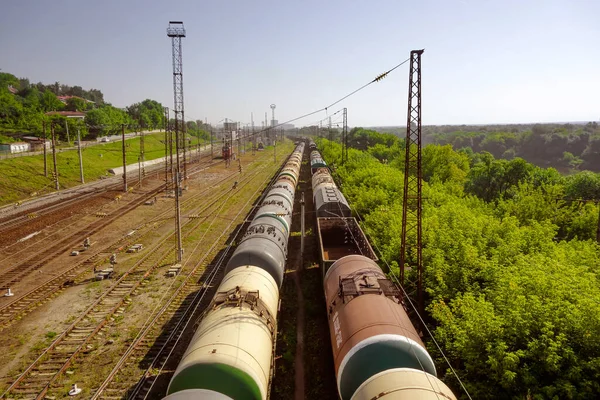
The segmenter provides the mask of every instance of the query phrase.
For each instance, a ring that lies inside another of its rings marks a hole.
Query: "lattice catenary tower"
[[[406,142],[404,186],[400,264],[400,276],[401,284],[405,287],[405,270],[416,269],[416,290],[419,312],[423,312],[423,297],[422,278],[423,274],[422,255],[422,182],[421,153],[422,144],[421,137],[421,56],[425,50],[413,50],[410,54],[410,63]],[[414,295],[414,284],[410,284],[409,289]],[[411,248],[406,244],[409,240]],[[413,266],[409,267],[409,259]]]
[[[183,253],[181,233],[180,209],[179,205],[180,189],[180,166],[179,157],[180,137],[179,133],[185,131],[184,110],[183,80],[182,67],[182,40],[186,35],[182,21],[170,21],[167,30],[167,36],[172,39],[173,80],[174,94],[174,110],[175,124],[174,125],[176,149],[176,168],[175,189],[176,211],[177,239],[177,261],[181,262]],[[185,138],[183,139],[184,157],[184,178],[186,177],[185,152]]]
[[[272,114],[271,127],[275,127],[276,123],[275,122],[275,110],[276,106],[275,104],[271,104],[270,107],[272,111]]]
[[[174,128],[176,136],[176,145],[179,151],[179,146],[183,147],[183,166],[184,170],[183,179],[187,179],[186,168],[186,141],[184,136],[178,135],[185,132],[184,103],[183,78],[182,57],[182,38],[186,37],[186,33],[182,21],[170,21],[167,30],[167,36],[172,39],[172,52],[173,74],[174,102],[174,110],[175,124]]]

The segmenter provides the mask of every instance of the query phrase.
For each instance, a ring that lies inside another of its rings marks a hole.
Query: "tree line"
[[[598,122],[593,121],[580,124],[568,123],[522,124],[469,126],[465,125],[423,126],[423,143],[450,144],[456,149],[470,149],[474,152],[487,151],[496,157],[510,160],[516,157],[520,157],[538,166],[558,168],[562,173],[581,170],[589,170],[600,172],[600,126]],[[380,128],[381,132],[393,134],[401,138],[405,136],[405,128]]]
[[[8,142],[18,140],[9,136],[11,132],[28,133],[38,136],[42,135],[44,122],[48,132],[51,123],[54,127],[59,140],[67,140],[67,130],[73,132],[78,128],[83,138],[89,134],[94,137],[119,133],[122,125],[127,125],[127,131],[148,130],[160,129],[164,127],[164,113],[162,104],[154,100],[148,99],[121,109],[105,102],[102,92],[96,89],[85,90],[78,86],[63,85],[57,82],[48,86],[41,83],[31,84],[27,78],[18,78],[12,74],[1,72],[0,77],[0,132],[6,132],[0,139]],[[84,121],[57,115],[50,116],[46,113],[55,111],[77,111],[86,113]],[[190,134],[208,136],[204,124],[198,125],[201,121],[191,121],[186,124]],[[57,96],[77,96],[66,99],[66,105]]]
[[[455,150],[449,145],[430,144],[423,148],[423,259],[426,294],[426,322],[473,399],[591,399],[600,396],[600,248],[597,237],[600,190],[600,175],[587,170],[566,176],[551,168],[542,168],[517,157],[510,160],[496,158],[491,152],[477,152],[467,149]],[[402,215],[403,170],[405,142],[395,136],[358,128],[350,132],[349,161],[341,165],[341,144],[321,138],[318,143],[325,159],[334,166],[335,176],[354,209],[361,216],[363,227],[383,259],[387,260],[393,273],[398,274]],[[428,349],[437,358],[440,375],[462,399],[467,397],[434,345]],[[414,260],[415,242],[409,242],[409,261]]]

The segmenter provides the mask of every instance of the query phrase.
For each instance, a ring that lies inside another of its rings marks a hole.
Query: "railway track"
[[[31,248],[42,248],[42,250],[21,258],[17,264],[11,266],[4,270],[0,276],[0,290],[6,290],[32,271],[35,271],[48,262],[65,252],[69,251],[75,246],[81,244],[82,237],[88,237],[92,235],[139,206],[162,191],[162,186],[158,186],[145,194],[140,198],[121,208],[106,217],[93,222],[62,238],[56,238],[62,233],[69,230],[68,226],[44,238],[43,241],[49,243],[45,245],[40,241],[24,247],[15,253],[10,254],[0,261],[4,261],[9,257],[13,258],[20,255],[27,254]],[[195,166],[194,170],[201,170],[217,164],[217,163],[208,163]]]
[[[50,281],[45,282],[6,304],[0,308],[0,331],[11,325],[20,317],[54,296],[72,281],[76,281],[81,274],[91,271],[106,262],[110,255],[121,251],[128,246],[143,239],[144,235],[158,228],[156,223],[167,223],[172,210],[167,210],[144,224],[136,230],[135,236],[126,236],[119,239],[111,245],[96,249],[96,253],[85,260],[78,263]],[[182,209],[185,213],[189,206],[194,206],[198,199],[205,195],[213,188],[208,188],[198,194],[187,198],[182,203]],[[218,185],[226,182],[238,174],[233,171],[214,185]]]
[[[5,223],[11,223],[15,226],[24,222],[34,220],[44,215],[50,215],[52,212],[60,210],[81,201],[89,199],[107,192],[114,191],[121,193],[122,189],[122,184],[115,184],[101,190],[96,190],[93,195],[68,199],[61,203],[48,206],[47,208],[34,210],[26,215],[14,217],[16,220],[5,221]],[[25,243],[17,241],[10,244],[1,246],[2,257],[1,262],[13,256],[21,254],[27,254],[31,248],[37,247],[41,241],[49,238],[41,235],[30,239]],[[69,223],[69,220],[75,220],[81,216],[75,216],[44,226],[43,230],[47,231],[52,230],[52,236],[56,238],[59,234],[72,228]],[[189,165],[194,174],[204,169],[218,164],[223,161],[217,161],[210,160],[204,161],[199,164]],[[100,206],[89,214],[94,214],[102,211],[111,203]],[[18,249],[15,251],[10,251],[14,248]],[[84,195],[88,195],[87,191]],[[130,187],[135,189],[135,186]],[[147,177],[149,179],[150,173]]]
[[[7,230],[20,225],[25,222],[29,221],[33,218],[38,218],[56,211],[70,206],[74,204],[88,199],[109,191],[116,190],[121,186],[117,184],[113,184],[105,188],[92,189],[91,191],[83,193],[81,195],[68,199],[58,201],[54,204],[44,207],[25,212],[20,215],[9,217],[4,221],[0,221],[0,233]]]
[[[0,290],[5,290],[12,286],[25,276],[31,272],[39,269],[49,261],[70,250],[75,246],[81,243],[82,237],[88,237],[98,232],[110,224],[141,205],[150,198],[161,192],[163,188],[159,187],[148,192],[140,198],[133,201],[113,214],[99,219],[91,224],[70,234],[66,237],[55,242],[50,246],[45,247],[43,250],[28,257],[18,263],[6,269],[0,277]]]
[[[121,191],[122,187],[122,183],[116,183],[103,188],[97,188],[86,191],[85,188],[72,191],[75,193],[82,191],[81,195],[60,201],[45,207],[36,207],[29,211],[13,217],[6,217],[0,218],[0,233],[3,232],[27,222],[66,208],[99,195],[112,191]],[[37,244],[38,240],[30,239],[25,246],[18,242],[0,247],[1,251],[7,254],[0,262],[11,256],[18,254],[27,254],[28,250]],[[191,172],[187,176],[197,173],[205,168],[218,164],[223,161],[205,160],[200,159],[190,163]],[[148,178],[156,173],[157,177],[164,171],[161,166],[145,176]],[[52,232],[53,236],[72,227],[67,226]],[[65,220],[45,226],[44,229],[48,230],[59,223],[64,225]],[[19,251],[11,253],[6,252],[13,247],[18,247]],[[102,211],[103,206],[97,211]]]
[[[184,280],[164,305],[148,321],[117,363],[109,375],[92,396],[90,400],[145,399],[150,396],[159,376],[155,371],[162,371],[174,349],[180,342],[181,337],[194,319],[208,306],[217,287],[216,283],[222,278],[223,269],[233,244],[245,229],[247,222],[240,225],[224,251],[218,256],[218,247],[224,235],[238,218],[241,212],[256,194],[258,188],[251,196],[225,229],[213,243],[210,248],[186,275]],[[135,366],[140,358],[149,359],[148,366],[141,376],[129,373],[128,369]],[[254,213],[261,201],[251,209],[250,215]],[[209,261],[219,256],[217,261],[211,265]]]
[[[70,206],[74,204],[108,191],[118,190],[123,186],[120,182],[103,187],[91,188],[85,186],[80,188],[67,189],[71,193],[84,192],[79,195],[74,195],[74,197],[66,199],[57,199],[55,203],[48,206],[33,207],[28,211],[23,211],[17,215],[5,217],[1,215],[15,206],[8,205],[0,207],[0,233],[16,226],[33,218],[37,218],[49,214],[53,212]],[[147,176],[156,173],[160,174],[163,170],[162,165],[147,166]],[[189,166],[199,161],[205,162],[202,158],[210,155],[210,150],[204,150],[199,153],[198,159],[191,160]],[[95,186],[99,181],[91,183]],[[61,192],[55,192],[52,194],[58,194]]]
[[[123,313],[124,309],[123,304],[127,302],[129,297],[174,250],[169,240],[174,235],[171,231],[162,235],[158,243],[147,249],[141,259],[137,262],[126,272],[105,292],[36,359],[12,384],[3,395],[18,396],[22,398],[42,399],[52,385],[70,365],[77,355],[83,352],[92,339],[115,314]],[[202,218],[188,220],[184,227],[183,235],[188,235],[203,222]],[[217,194],[214,200],[205,206],[197,207],[202,214],[217,205],[219,200],[230,192]]]

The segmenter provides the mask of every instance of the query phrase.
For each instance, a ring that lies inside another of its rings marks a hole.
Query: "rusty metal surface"
[[[341,258],[333,264],[324,277],[324,286],[331,340],[339,394],[343,400],[351,399],[360,385],[376,375],[395,368],[408,368],[436,375],[435,366],[404,308],[400,290],[390,282],[376,263],[367,257],[356,255]]]
[[[375,262],[363,256],[354,255],[344,257],[332,265],[324,279],[325,294],[328,314],[330,321],[330,331],[335,365],[337,370],[341,361],[349,350],[368,337],[384,334],[396,334],[408,337],[420,345],[424,346],[418,334],[400,302],[399,292],[388,293],[386,285],[380,285],[378,279],[387,280],[386,276]],[[332,321],[337,314],[338,328],[334,327]]]
[[[366,236],[358,224],[355,218],[335,218],[317,218],[317,229],[321,260],[324,274],[333,263],[344,256],[353,255],[363,255],[373,260],[377,261],[378,259],[367,239]]]

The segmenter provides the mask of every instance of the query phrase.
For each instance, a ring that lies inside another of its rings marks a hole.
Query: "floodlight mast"
[[[177,253],[177,261],[181,262],[183,257],[183,253],[181,233],[180,208],[179,202],[181,182],[179,154],[180,145],[183,144],[183,169],[184,167],[183,179],[187,180],[186,165],[186,142],[185,135],[181,135],[182,139],[180,143],[180,132],[185,134],[184,103],[183,84],[182,61],[182,38],[186,37],[186,33],[182,21],[170,21],[167,30],[167,36],[172,39],[173,84],[174,90],[174,109],[175,123],[174,129],[175,133],[176,153],[175,195],[176,205]]]

